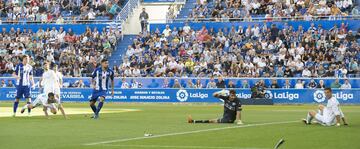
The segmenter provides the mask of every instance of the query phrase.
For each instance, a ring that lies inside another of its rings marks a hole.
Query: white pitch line
[[[111,145],[109,144],[104,146],[122,147],[130,147],[147,148],[171,148],[188,149],[268,149],[266,148],[255,148],[251,147],[249,148],[233,147],[220,147],[204,146],[177,146],[161,145],[119,145],[121,144],[117,145]]]
[[[165,134],[157,135],[146,137],[139,137],[123,139],[120,139],[105,141],[90,143],[83,144],[88,146],[95,145],[106,144],[113,143],[130,141],[137,140],[148,139],[153,138],[157,138],[171,136],[182,135],[187,134],[191,134],[205,132],[223,130],[227,129],[240,128],[250,127],[261,126],[270,125],[285,124],[297,122],[300,122],[298,121],[285,121],[281,122],[273,122],[256,124],[240,125],[228,127],[224,127],[207,129],[191,131],[182,132]]]

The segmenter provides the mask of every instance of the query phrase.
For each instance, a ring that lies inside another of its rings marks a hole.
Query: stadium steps
[[[115,65],[118,66],[122,63],[122,58],[124,57],[122,57],[126,52],[127,47],[132,44],[133,40],[136,36],[137,35],[124,35],[124,36],[123,40],[119,42],[115,50],[112,54],[110,58],[109,57],[109,62],[111,67]]]
[[[185,4],[182,8],[177,16],[178,19],[187,18],[187,17],[190,13],[194,7],[196,3],[196,0],[187,0]]]

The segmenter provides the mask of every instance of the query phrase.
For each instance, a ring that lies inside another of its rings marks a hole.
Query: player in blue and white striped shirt
[[[99,117],[99,113],[104,103],[105,97],[108,90],[109,85],[108,84],[110,79],[111,81],[112,92],[111,93],[113,97],[114,93],[114,71],[107,67],[109,66],[108,61],[107,59],[103,59],[101,62],[101,66],[95,69],[92,75],[93,92],[90,101],[90,106],[94,113],[94,114],[93,118],[96,119]],[[96,108],[95,104],[98,99],[100,100],[98,105]]]
[[[16,79],[16,95],[14,104],[13,109],[13,117],[15,117],[19,102],[20,99],[24,97],[26,98],[27,104],[30,104],[31,103],[31,99],[30,92],[31,94],[30,88],[35,88],[35,84],[33,78],[33,69],[31,65],[27,63],[29,63],[29,58],[27,55],[23,55],[25,56],[22,56],[22,63],[21,63],[17,65],[14,73],[13,74],[13,75]],[[30,116],[31,109],[28,109],[28,112]]]

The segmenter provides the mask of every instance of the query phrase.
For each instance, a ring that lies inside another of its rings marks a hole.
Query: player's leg
[[[305,119],[302,121],[306,124],[311,124],[312,119],[316,116],[317,113],[314,111],[309,111],[307,115],[306,119]]]
[[[105,99],[105,97],[104,96],[100,96],[99,99],[99,101],[95,115],[94,119],[95,117],[95,119],[99,117],[99,114],[103,106]]]
[[[31,103],[31,94],[30,87],[26,87],[25,90],[25,91],[24,95],[26,99],[26,102],[29,106]],[[31,108],[28,108],[28,114],[30,117],[31,109]]]
[[[55,97],[57,101],[58,107],[58,108],[64,117],[66,120],[67,118],[66,113],[65,113],[63,105],[61,104],[60,93],[60,88],[59,90],[55,90]]]
[[[19,104],[20,98],[24,97],[23,96],[23,89],[21,87],[17,87],[16,90],[16,95],[13,106],[13,117],[17,116],[16,115],[16,112]]]
[[[191,116],[188,116],[188,123],[217,123],[217,120],[193,120]]]
[[[26,109],[33,109],[38,106],[41,105],[41,102],[37,97],[32,103],[24,105],[21,110],[21,113],[24,113]]]
[[[92,94],[91,98],[89,102],[90,102],[90,106],[93,112],[94,112],[94,116],[95,116],[97,109],[95,105],[96,102],[99,96],[97,92],[97,91],[94,90]]]

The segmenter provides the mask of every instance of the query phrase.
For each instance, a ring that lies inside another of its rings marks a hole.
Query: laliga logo
[[[341,92],[337,92],[339,93],[333,93],[332,96],[338,98],[336,99],[341,99],[345,101],[349,99],[353,99],[353,94],[348,94]],[[318,102],[324,102],[325,100],[325,95],[324,91],[320,90],[318,90],[314,92],[314,100]]]
[[[314,97],[314,99],[315,101],[320,103],[321,102],[325,101],[325,95],[324,91],[320,90],[316,90],[318,91],[315,91],[313,95]]]
[[[187,100],[189,95],[187,91],[185,90],[179,90],[176,94],[177,101],[178,100],[182,102],[188,101]]]
[[[349,99],[353,99],[353,94],[348,94],[344,93],[341,91],[337,93],[335,93],[331,96],[338,98],[336,99],[341,99],[345,101]]]
[[[273,95],[271,91],[267,90],[265,93],[265,98],[270,99],[274,98],[273,97]]]
[[[292,93],[294,94],[288,92],[276,93],[277,92],[273,93],[272,92],[268,90],[268,91],[265,92],[265,98],[270,99],[274,98],[277,99],[288,99],[290,100],[299,99],[299,94],[295,93]]]

